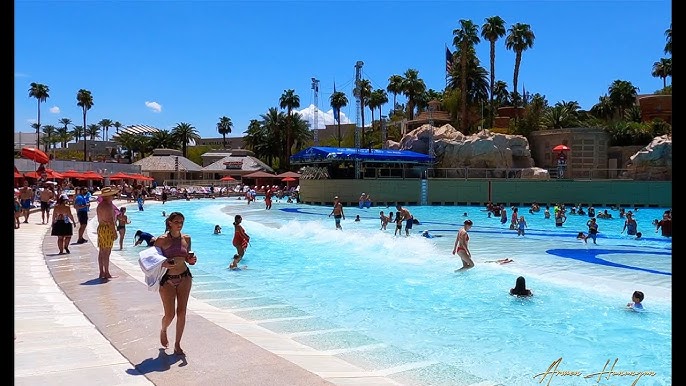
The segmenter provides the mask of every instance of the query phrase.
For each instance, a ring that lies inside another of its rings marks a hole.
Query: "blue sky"
[[[653,63],[664,57],[665,31],[671,24],[671,1],[555,1],[354,1],[162,1],[65,1],[15,0],[15,132],[31,132],[37,117],[37,101],[27,95],[31,81],[48,85],[50,97],[41,106],[41,123],[59,126],[58,119],[66,117],[81,126],[83,119],[81,110],[76,104],[76,93],[83,88],[91,91],[95,102],[87,117],[87,125],[105,118],[127,125],[143,124],[169,130],[181,121],[194,125],[202,137],[219,137],[215,127],[221,116],[231,117],[235,128],[229,136],[241,136],[251,119],[257,119],[271,107],[277,107],[284,89],[294,89],[300,98],[301,110],[311,111],[314,100],[311,77],[321,80],[318,98],[319,124],[332,123],[329,99],[334,87],[346,93],[350,102],[342,114],[355,121],[355,102],[352,93],[356,61],[363,61],[363,77],[370,80],[374,88],[386,88],[390,76],[414,67],[428,87],[441,91],[445,86],[445,46],[452,48],[452,32],[463,18],[482,26],[485,18],[497,15],[504,19],[507,27],[519,22],[529,24],[536,37],[533,48],[523,53],[518,83],[529,92],[543,94],[550,103],[575,100],[588,111],[614,80],[628,80],[643,94],[662,88],[662,79],[650,76]],[[505,49],[504,37],[496,46],[496,79],[505,81],[512,92],[514,53]],[[477,55],[486,69],[490,69],[488,41],[477,45]]]

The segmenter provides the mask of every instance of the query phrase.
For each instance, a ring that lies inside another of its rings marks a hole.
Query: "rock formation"
[[[627,163],[626,167],[627,171],[623,176],[637,180],[672,180],[672,140],[671,135],[662,135],[664,136],[655,137],[651,143],[633,155]]]
[[[438,163],[437,168],[470,168],[469,175],[473,177],[506,177],[508,172],[513,173],[509,169],[523,169],[517,176],[522,178],[545,179],[550,177],[545,169],[535,168],[528,141],[525,136],[494,133],[488,130],[483,130],[475,134],[467,136],[458,131],[448,123],[440,127],[434,129],[434,150]],[[389,141],[389,148],[407,150],[428,154],[431,125],[425,124],[406,134],[399,143]]]

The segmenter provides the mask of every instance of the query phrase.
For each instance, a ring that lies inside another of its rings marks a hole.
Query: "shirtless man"
[[[342,204],[339,200],[339,196],[335,196],[334,199],[334,206],[332,211],[329,215],[330,218],[333,214],[334,216],[336,228],[336,229],[341,230],[342,230],[341,223],[340,225],[341,218],[345,220],[345,217]]]
[[[42,220],[42,224],[46,224],[50,222],[50,206],[51,202],[55,197],[52,186],[48,185],[40,192],[40,204]]]
[[[403,219],[400,221],[405,221],[405,230],[406,236],[409,236],[409,232],[411,228],[412,229],[414,217],[413,216],[407,209],[403,207],[399,204],[396,205],[397,212],[396,216],[399,216]]]
[[[28,181],[24,181],[23,187],[20,190],[19,197],[23,216],[25,217],[24,223],[28,223],[29,214],[30,214],[31,205],[34,195],[34,191],[29,185]]]

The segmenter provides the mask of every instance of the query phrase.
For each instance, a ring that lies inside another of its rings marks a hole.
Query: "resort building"
[[[141,172],[154,178],[157,184],[161,184],[168,180],[198,180],[202,178],[202,167],[187,158],[183,157],[182,152],[174,149],[154,149],[152,155],[133,163],[141,167]]]
[[[220,149],[224,148],[224,138],[220,137],[213,137],[209,138],[202,138],[195,142],[195,146],[209,146],[215,148]],[[245,145],[243,137],[226,137],[226,149],[243,149]]]
[[[212,150],[202,154],[203,165],[202,170],[204,179],[211,180],[217,180],[223,177],[230,176],[240,181],[242,177],[258,171],[274,174],[274,170],[269,166],[254,156],[254,152],[243,149],[232,149],[230,150]]]

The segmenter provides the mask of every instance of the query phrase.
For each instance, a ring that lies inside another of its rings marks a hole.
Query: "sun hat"
[[[117,195],[120,191],[118,188],[107,186],[108,187],[103,187],[101,190],[94,193],[95,196],[99,196],[104,197]]]
[[[68,200],[69,200],[69,198],[67,194],[61,194],[59,198],[61,199]]]

